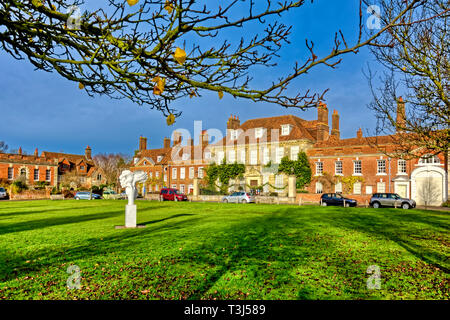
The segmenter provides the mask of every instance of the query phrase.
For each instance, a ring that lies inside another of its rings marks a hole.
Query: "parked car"
[[[324,206],[339,206],[352,207],[356,207],[358,202],[354,199],[346,198],[341,195],[342,194],[336,193],[326,193],[321,195],[321,205]]]
[[[2,187],[0,187],[0,199],[8,199],[8,195],[6,189],[5,189]]]
[[[101,199],[103,198],[99,195],[94,193],[88,192],[84,192],[85,191],[81,192],[77,192],[74,197],[74,199],[79,200],[81,199],[86,200],[97,199]]]
[[[181,193],[178,189],[172,188],[162,188],[160,191],[160,201],[187,201],[188,199],[186,195]]]
[[[107,190],[103,192],[103,198],[106,199],[120,199],[121,197],[122,196],[118,194],[114,191],[110,190]]]
[[[416,208],[416,203],[413,199],[403,198],[395,193],[376,193],[371,196],[370,202],[370,206],[374,208],[387,207],[396,207],[405,209]]]
[[[222,202],[226,203],[230,202],[231,203],[255,203],[255,196],[252,195],[246,192],[235,192],[227,196],[225,196],[222,200]]]

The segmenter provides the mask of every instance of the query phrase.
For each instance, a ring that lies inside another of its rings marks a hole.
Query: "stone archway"
[[[447,180],[445,170],[439,166],[433,165],[424,165],[414,170],[411,175],[411,197],[416,201],[417,205],[423,205],[438,206],[447,200],[446,189]]]

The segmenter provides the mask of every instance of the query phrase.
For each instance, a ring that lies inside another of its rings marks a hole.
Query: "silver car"
[[[377,193],[373,194],[370,200],[370,204],[373,208],[388,207],[393,207],[406,209],[415,208],[416,206],[416,202],[410,199],[404,198],[395,193]]]
[[[0,199],[4,199],[8,198],[8,196],[6,191],[7,190],[2,187],[0,187]]]
[[[222,200],[222,202],[226,203],[230,202],[231,203],[255,203],[255,197],[252,195],[248,193],[244,192],[235,192],[227,196],[225,196]]]

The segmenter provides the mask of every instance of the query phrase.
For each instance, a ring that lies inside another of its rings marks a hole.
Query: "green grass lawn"
[[[350,208],[272,205],[251,205],[204,203],[181,203],[138,201],[138,223],[147,225],[141,229],[115,229],[114,226],[124,224],[124,201],[67,201],[0,202],[0,299],[449,299],[450,240],[449,235],[450,214],[446,212],[415,210]],[[77,265],[81,272],[81,289],[67,289],[67,267]],[[368,289],[366,282],[371,275],[366,272],[371,264],[379,266],[381,273],[381,289]]]

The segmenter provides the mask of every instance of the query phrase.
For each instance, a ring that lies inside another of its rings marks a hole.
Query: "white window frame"
[[[384,159],[378,159],[377,162],[377,175],[386,175],[387,170],[386,167],[386,160]]]
[[[264,128],[260,127],[259,128],[255,128],[255,138],[258,139],[263,137],[264,133]]]
[[[236,162],[236,152],[233,148],[233,150],[229,150],[228,153],[228,163],[232,163]]]
[[[190,167],[189,170],[189,179],[194,179],[195,177],[195,169],[194,167]]]
[[[281,164],[281,160],[284,156],[284,147],[277,147],[276,150],[276,156],[275,163],[279,164],[280,162]]]
[[[335,193],[342,193],[342,182],[339,182],[335,184]]]
[[[377,182],[377,193],[385,193],[386,191],[386,183],[383,181],[379,181],[381,182]]]
[[[362,193],[362,183],[360,182],[355,182],[353,185],[353,194],[357,195],[361,195]]]
[[[362,161],[360,160],[353,160],[353,175],[362,175]]]
[[[291,125],[289,124],[283,124],[285,125],[281,125],[281,136],[285,136],[290,134],[291,130]]]
[[[316,162],[315,163],[316,173],[315,175],[317,176],[321,176],[323,173],[323,163],[322,161],[318,161]]]
[[[263,154],[262,159],[263,157],[262,161],[264,165],[268,164],[270,160],[270,149],[267,147],[263,147],[262,150],[262,156]]]
[[[182,161],[186,161],[190,159],[190,154],[188,153],[183,153],[182,157]]]
[[[406,174],[407,172],[407,161],[403,159],[399,159],[397,164],[397,168],[398,174]]]
[[[253,149],[251,150],[250,151],[250,165],[257,165],[258,161],[258,151],[257,149]]]
[[[341,160],[337,160],[336,162],[335,160],[335,175],[343,175],[343,162]],[[339,163],[339,167],[338,165]]]
[[[292,146],[290,150],[290,157],[292,161],[296,161],[298,159],[298,155],[300,151],[300,147],[298,146]]]
[[[223,161],[225,157],[225,155],[224,151],[218,151],[217,154],[217,164],[222,164]]]
[[[8,180],[13,180],[14,178],[14,169],[13,167],[9,167],[8,170]]]
[[[51,181],[51,169],[46,169],[46,181]]]
[[[185,179],[185,167],[181,167],[183,168],[180,168],[180,179]]]
[[[163,158],[163,156],[159,155],[161,156],[157,156],[157,162],[161,162]]]
[[[177,168],[172,168],[172,179],[177,179]]]
[[[37,169],[35,168],[33,172],[33,177],[34,181],[39,181],[39,169]],[[37,176],[36,178],[36,174],[37,172]]]
[[[323,184],[320,182],[316,182],[315,187],[315,193],[318,194],[322,194],[323,192]]]
[[[284,181],[283,177],[284,178],[282,174],[278,174],[280,175],[275,175],[275,187],[280,188],[284,187],[283,186]]]
[[[204,172],[203,167],[199,167],[198,170],[198,178],[203,178],[204,176]]]
[[[241,149],[239,153],[239,160],[241,164],[246,164],[246,151],[245,149]]]

